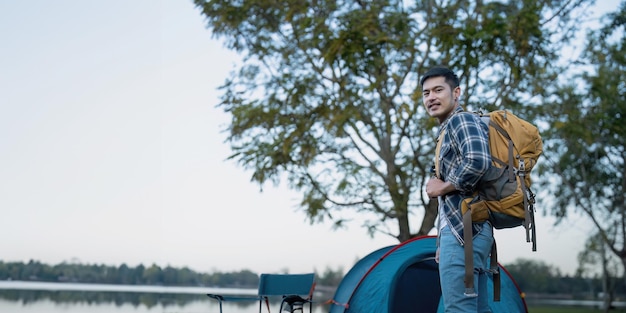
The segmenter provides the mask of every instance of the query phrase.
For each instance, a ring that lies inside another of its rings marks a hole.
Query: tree
[[[153,264],[149,267],[145,268],[142,279],[146,284],[151,285],[158,285],[163,283],[163,271],[158,265],[154,264]]]
[[[463,81],[463,101],[469,109],[502,107],[515,110],[523,116],[534,95],[543,95],[559,71],[555,66],[559,51],[570,38],[570,29],[577,24],[572,11],[594,1],[469,1],[465,0],[408,2],[395,0],[346,1],[304,0],[269,1],[265,0],[195,0],[214,36],[224,39],[227,47],[243,54],[243,63],[223,85],[220,107],[232,117],[227,139],[233,151],[231,158],[253,173],[252,180],[262,185],[268,182],[278,183],[286,178],[290,188],[302,192],[301,206],[312,223],[331,219],[336,227],[343,226],[356,213],[360,214],[369,233],[383,232],[401,241],[430,232],[436,218],[437,201],[424,195],[423,187],[431,172],[435,137],[435,121],[428,118],[420,102],[419,76],[431,66],[444,64],[458,71]],[[416,228],[411,216],[421,217],[421,225]]]
[[[553,266],[549,265],[542,261],[527,259],[517,259],[514,263],[506,265],[506,269],[514,278],[520,289],[525,292],[538,293],[553,293],[564,292],[559,287],[559,279],[561,278],[561,274],[558,269]]]
[[[589,277],[593,275],[597,276],[597,265],[600,264],[601,276],[600,274],[603,299],[602,307],[604,312],[608,312],[615,297],[615,278],[618,270],[613,258],[610,259],[606,249],[606,245],[598,231],[595,234],[589,237],[583,249],[578,255],[579,263],[579,268],[577,272]]]
[[[626,269],[626,179],[626,127],[622,119],[626,116],[626,56],[624,52],[626,40],[624,33],[626,22],[626,2],[622,2],[619,10],[608,15],[609,22],[599,30],[589,33],[587,48],[581,59],[587,62],[591,68],[564,84],[553,99],[552,105],[546,105],[547,120],[549,127],[544,134],[545,148],[547,159],[542,168],[544,179],[542,183],[546,191],[552,194],[555,200],[551,213],[561,220],[571,214],[580,213],[589,218],[597,231],[597,236],[590,233],[590,237],[599,236],[602,245],[621,261],[622,270]]]
[[[339,285],[344,277],[344,272],[342,267],[336,269],[338,270],[334,270],[327,266],[322,275],[316,273],[316,282],[321,286],[331,287],[335,287]]]

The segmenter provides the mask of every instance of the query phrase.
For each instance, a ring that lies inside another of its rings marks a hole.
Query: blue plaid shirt
[[[440,179],[451,183],[458,190],[439,198],[440,222],[440,227],[447,223],[461,244],[463,242],[462,236],[463,230],[461,203],[464,198],[471,197],[479,181],[489,168],[491,164],[488,135],[488,126],[475,114],[466,113],[459,107],[441,124],[440,131],[446,130],[443,140],[439,157]],[[474,224],[474,234],[481,230],[482,224]]]

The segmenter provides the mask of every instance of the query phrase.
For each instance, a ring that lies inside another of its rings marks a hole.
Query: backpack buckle
[[[523,176],[525,176],[525,174],[524,174],[526,170],[525,163],[523,158],[518,158],[518,175]]]

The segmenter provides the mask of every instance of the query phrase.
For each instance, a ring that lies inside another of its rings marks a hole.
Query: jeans
[[[488,278],[488,262],[493,242],[493,230],[490,224],[485,223],[480,232],[473,237],[474,279],[474,286],[478,296],[466,296],[464,283],[465,267],[464,247],[458,241],[447,225],[441,229],[439,247],[440,251],[439,258],[439,273],[442,292],[442,298],[445,312],[456,313],[468,312],[475,313],[486,313],[491,312],[488,302],[487,286]]]

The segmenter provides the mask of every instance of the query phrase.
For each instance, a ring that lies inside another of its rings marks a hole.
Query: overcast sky
[[[218,102],[218,88],[239,59],[211,37],[201,16],[189,0],[38,1],[0,1],[0,261],[26,261],[33,259],[46,263],[75,262],[134,266],[138,264],[183,267],[205,272],[249,269],[256,272],[300,272],[342,267],[346,272],[356,260],[379,248],[397,243],[394,239],[381,235],[372,240],[357,223],[346,230],[332,231],[330,224],[309,225],[296,207],[299,196],[284,186],[264,186],[263,192],[249,180],[251,174],[226,159],[230,152],[222,131],[229,118],[215,106]],[[552,227],[553,219],[538,215],[538,252],[531,252],[522,228],[496,232],[500,262],[506,264],[520,257],[541,260],[571,273],[576,267],[576,256],[582,247],[589,228],[582,218],[571,219],[559,227]],[[612,10],[619,1],[602,2]]]

